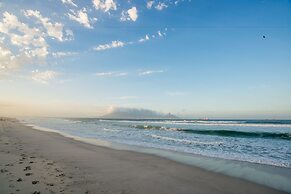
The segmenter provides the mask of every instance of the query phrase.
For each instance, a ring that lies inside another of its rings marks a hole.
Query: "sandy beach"
[[[199,168],[182,164],[156,156],[128,151],[115,150],[88,144],[64,137],[56,133],[39,131],[24,125],[14,119],[0,118],[0,193],[32,193],[36,194],[41,193],[96,193],[123,194],[127,193],[138,194],[146,194],[150,193],[154,194],[187,193],[257,193],[284,193],[280,191],[243,180],[203,170]]]

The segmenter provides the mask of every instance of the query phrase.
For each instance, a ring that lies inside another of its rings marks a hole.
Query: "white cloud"
[[[1,55],[0,53],[1,68],[2,72],[5,68],[5,71],[17,68],[25,64],[39,64],[44,62],[46,58],[49,53],[49,46],[46,39],[49,38],[57,39],[58,41],[62,41],[72,39],[73,35],[72,31],[67,30],[63,34],[63,25],[60,23],[52,23],[49,18],[43,17],[39,11],[35,10],[27,10],[22,13],[28,18],[34,17],[38,21],[29,25],[37,24],[37,27],[31,27],[27,24],[20,21],[14,14],[7,12],[2,13],[3,18],[0,22],[0,45]]]
[[[145,37],[138,40],[140,42],[142,42],[150,40],[149,36],[147,34]]]
[[[63,41],[63,24],[59,23],[51,23],[49,18],[43,17],[39,11],[35,10],[27,10],[23,12],[26,17],[35,17],[43,26],[46,30],[48,35],[59,40],[59,41]]]
[[[111,10],[116,10],[117,8],[116,2],[113,0],[94,0],[92,1],[94,6],[96,10],[101,10],[105,12],[107,12]]]
[[[129,16],[130,17],[132,21],[136,21],[138,17],[138,12],[136,8],[137,7],[133,7],[127,11]]]
[[[74,34],[72,30],[68,29],[65,30],[66,38],[65,40],[73,40],[74,38]]]
[[[51,54],[53,55],[52,56],[56,58],[65,57],[77,55],[79,54],[76,52],[55,52]]]
[[[122,11],[120,19],[122,21],[128,21],[133,20],[131,21],[136,21],[138,17],[138,12],[136,8],[137,7],[132,7],[132,8],[126,11]]]
[[[0,60],[2,64],[2,69],[9,69],[16,68],[24,64],[30,63],[34,63],[39,60],[43,60],[48,54],[48,45],[45,39],[47,34],[40,29],[35,27],[33,28],[24,23],[20,22],[16,16],[8,12],[4,12],[2,22],[0,19],[0,33],[2,33],[2,36],[0,36],[0,45],[2,53],[0,56],[1,58]]]
[[[168,7],[168,5],[164,4],[166,3],[160,2],[155,6],[156,9],[160,11]]]
[[[111,76],[115,73],[113,72],[99,72],[95,74],[95,75],[99,77],[100,75],[100,77],[105,76]]]
[[[18,67],[19,64],[18,63],[16,59],[18,58],[14,56],[13,56],[12,52],[1,42],[0,43],[0,72],[1,72],[5,70]]]
[[[74,0],[61,0],[63,4],[67,4],[75,7],[79,7],[72,1]]]
[[[31,79],[39,83],[46,84],[48,84],[48,82],[54,79],[55,79],[58,74],[57,72],[49,70],[40,72],[41,71],[36,70],[34,71],[32,71],[32,75]]]
[[[36,48],[32,50],[28,51],[27,52],[29,56],[36,57],[40,57],[45,58],[47,56],[48,52],[46,47],[42,47],[40,48]]]
[[[146,2],[148,3],[146,5],[148,9],[151,9],[154,3],[154,1],[150,0]]]
[[[70,19],[75,21],[79,23],[88,28],[93,28],[91,24],[90,23],[86,8],[83,8],[83,9],[76,12],[73,10],[69,10],[72,12],[67,14],[69,18]]]
[[[126,44],[124,42],[120,41],[112,41],[111,43],[107,44],[102,44],[95,47],[93,49],[97,51],[99,51],[115,48],[122,47]]]
[[[177,0],[173,2],[175,3],[173,4],[177,5],[181,2],[187,1],[185,0]],[[188,2],[191,2],[191,0],[188,0]]]
[[[122,21],[126,21],[131,19],[129,18],[128,15],[127,11],[124,11],[124,9],[121,13],[120,21],[121,20]]]
[[[153,74],[158,73],[162,73],[165,71],[161,70],[146,70],[148,71],[143,71],[138,74],[141,76],[150,75]]]
[[[0,21],[0,32],[9,36],[12,37],[13,35],[24,34],[25,36],[24,43],[21,44],[29,44],[30,41],[34,40],[35,35],[36,36],[38,37],[42,35],[40,29],[35,28],[31,28],[27,25],[23,23],[20,22],[16,16],[7,12],[4,12],[3,15],[3,19],[1,23]],[[13,32],[18,31],[19,33],[17,34]],[[20,38],[21,35],[19,35]]]
[[[123,47],[127,45],[131,45],[133,44],[140,43],[154,39],[158,37],[159,36],[163,37],[167,34],[166,33],[162,31],[158,31],[157,34],[158,34],[157,36],[152,34],[147,34],[143,37],[137,40],[133,41],[124,42],[120,41],[112,41],[111,43],[98,45],[99,46],[94,47],[93,50],[98,51],[100,51],[114,48]]]
[[[125,72],[99,72],[95,74],[97,77],[117,77],[126,76],[129,74]]]

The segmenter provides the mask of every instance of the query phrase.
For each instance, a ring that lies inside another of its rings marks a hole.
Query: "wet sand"
[[[181,193],[185,194],[214,193],[222,194],[233,193],[254,193],[258,194],[263,193],[284,193],[279,191],[260,185],[236,178],[231,177],[216,173],[206,171],[196,167],[182,164],[156,156],[128,151],[115,150],[97,146],[81,142],[50,132],[38,131],[22,124],[14,119],[0,118],[0,194],[13,193],[73,193],[80,194],[84,193],[133,194],[162,194]]]

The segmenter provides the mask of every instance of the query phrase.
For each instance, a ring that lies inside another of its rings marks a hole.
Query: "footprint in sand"
[[[56,176],[57,177],[64,177],[65,175],[66,174],[62,173]]]
[[[39,183],[39,181],[32,181],[32,185],[33,183],[34,185]]]
[[[25,171],[31,170],[31,167],[30,166],[26,166],[24,170]]]
[[[5,169],[1,169],[0,172],[3,173],[7,172],[9,171]]]
[[[58,172],[63,172],[57,168],[55,168],[55,171]]]

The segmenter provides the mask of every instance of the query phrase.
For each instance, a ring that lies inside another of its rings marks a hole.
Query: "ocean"
[[[215,158],[261,164],[286,168],[291,168],[291,120],[202,120],[184,119],[169,120],[165,119],[145,120],[106,119],[90,118],[24,118],[24,122],[40,127],[52,129],[64,134],[76,137],[94,139],[117,144],[147,148],[154,148],[173,151],[180,153],[192,154]]]

